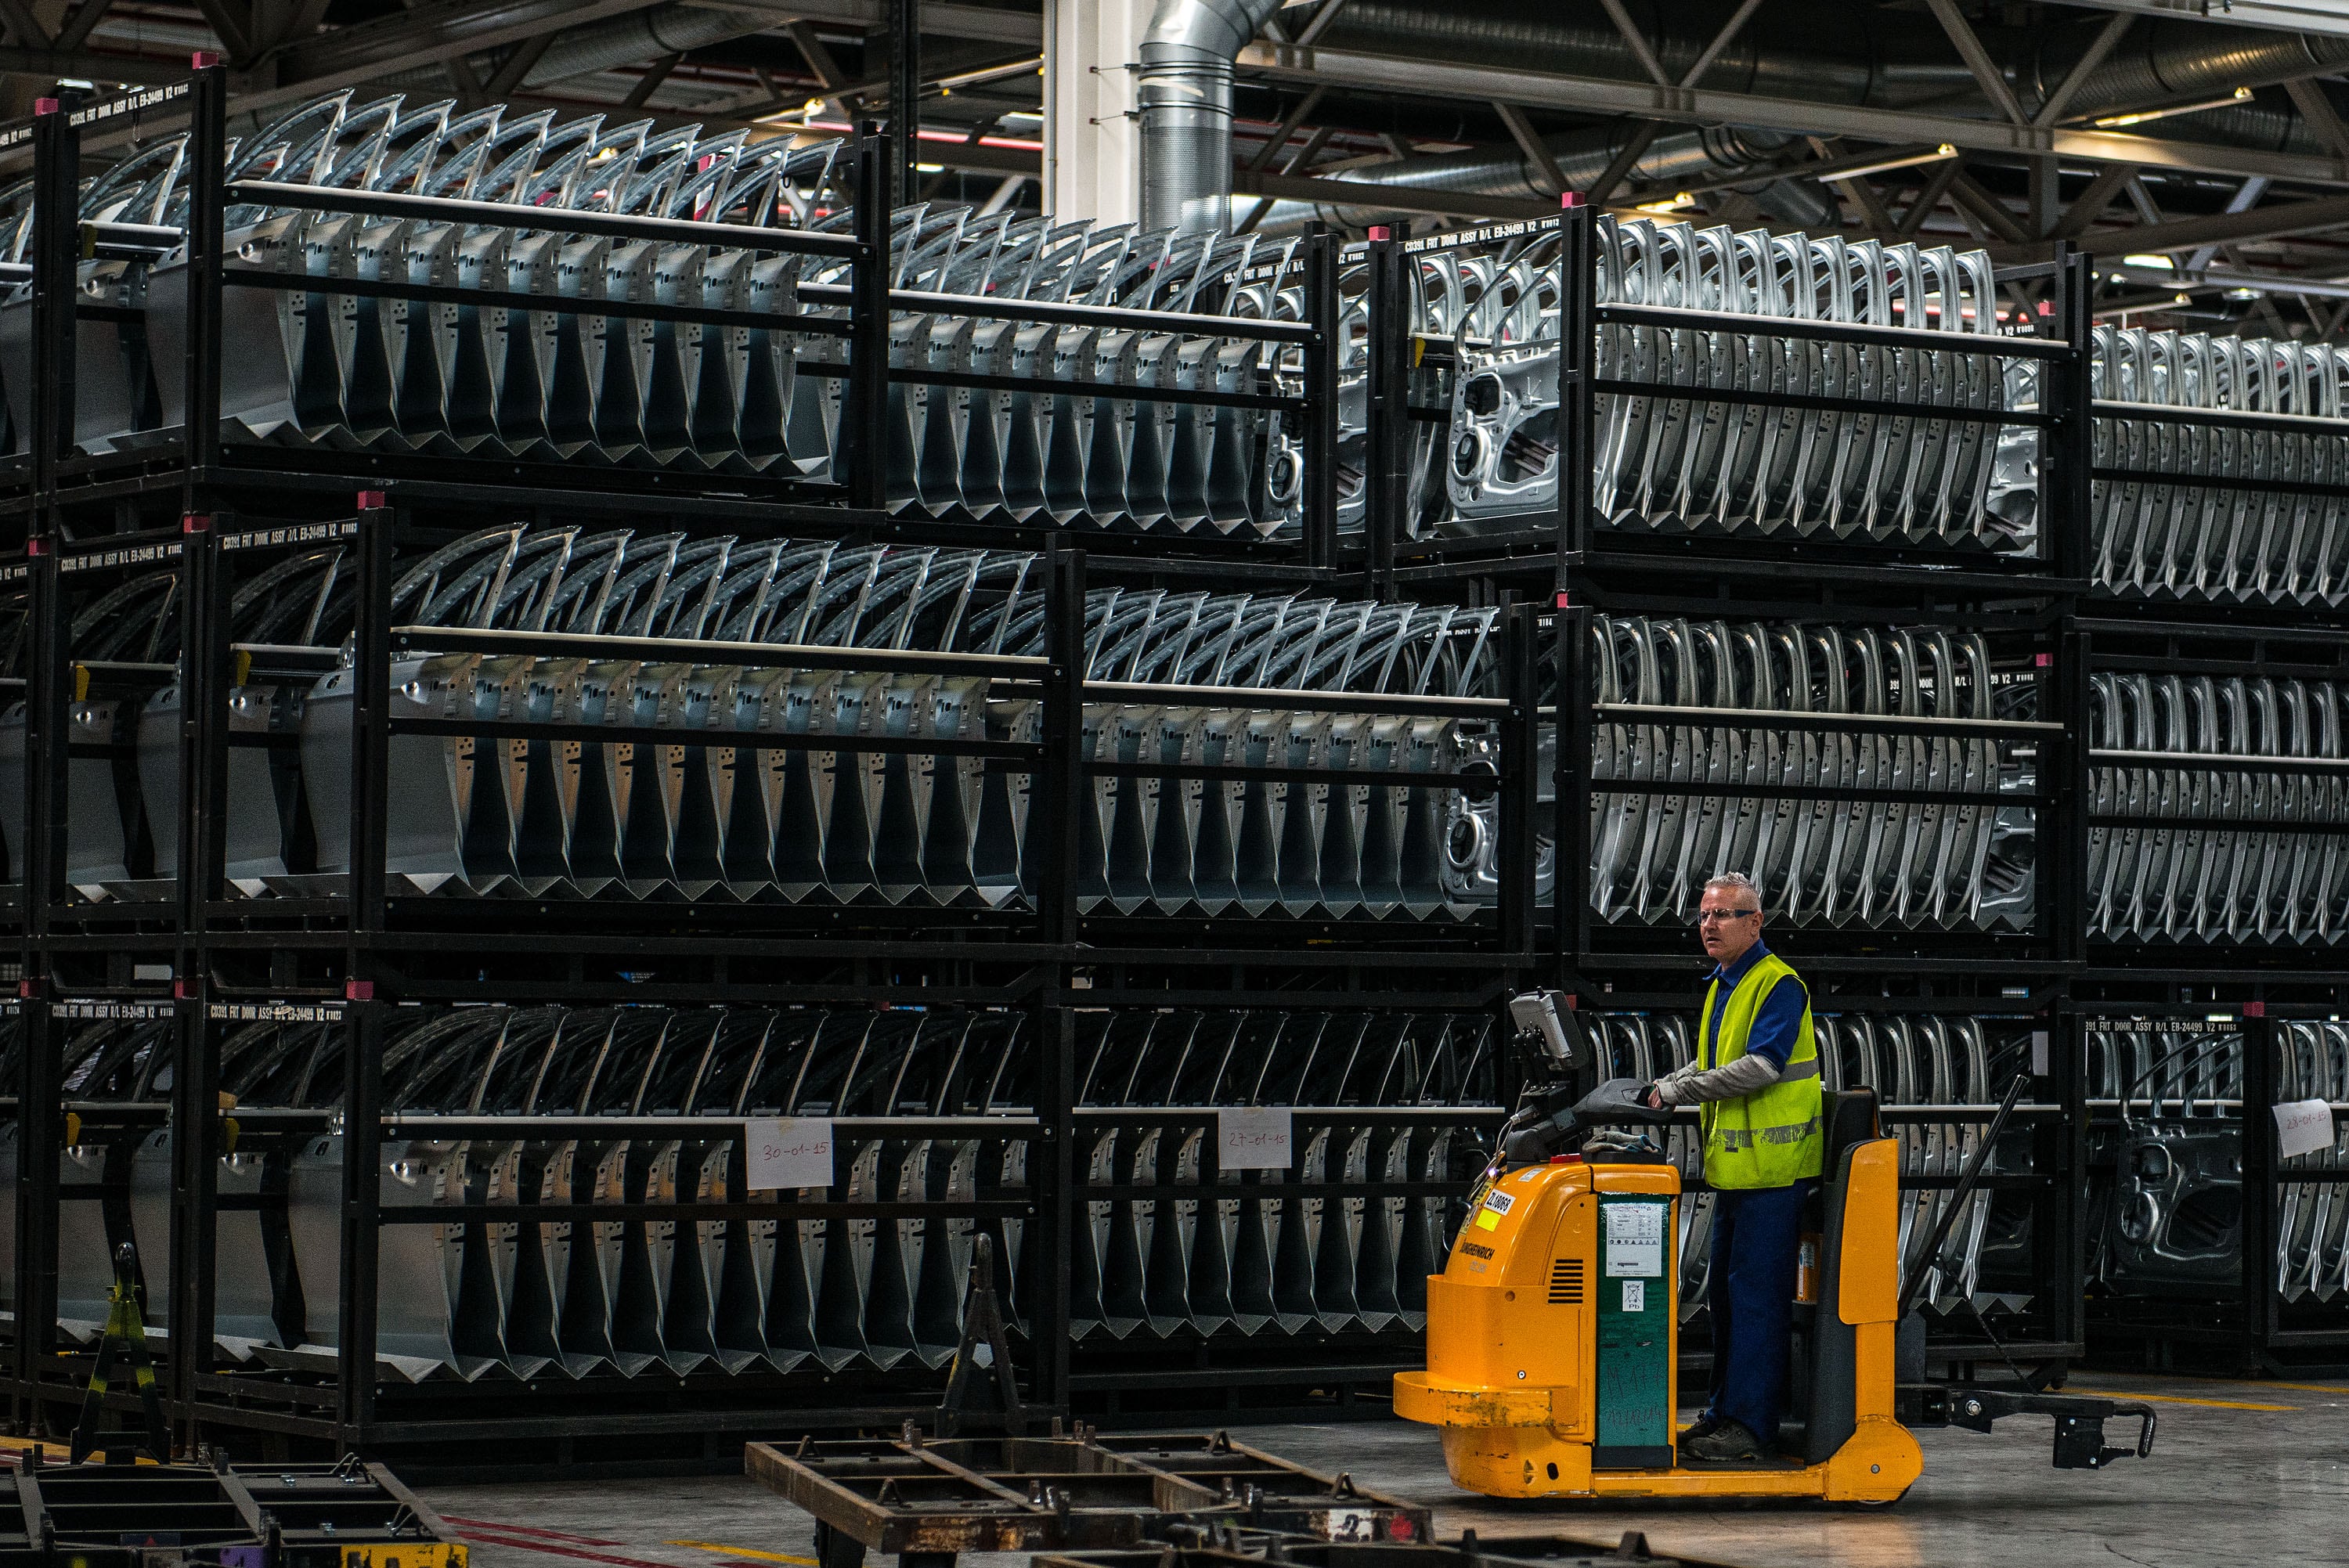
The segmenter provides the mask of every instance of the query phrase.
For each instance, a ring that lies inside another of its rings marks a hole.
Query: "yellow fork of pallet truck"
[[[469,1555],[467,1543],[460,1542],[402,1541],[367,1543],[345,1546],[340,1568],[467,1568]]]

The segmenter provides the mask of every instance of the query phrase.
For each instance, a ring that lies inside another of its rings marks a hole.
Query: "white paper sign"
[[[2051,1073],[2051,1039],[2050,1031],[2033,1031],[2031,1037],[2031,1071],[2034,1076],[2046,1077]]]
[[[834,1180],[832,1120],[821,1118],[757,1119],[746,1121],[744,1130],[748,1187],[753,1191],[831,1186]]]
[[[1287,1107],[1268,1108],[1226,1108],[1219,1110],[1219,1167],[1223,1170],[1288,1170],[1291,1164],[1292,1139],[1292,1111]]]
[[[2322,1099],[2274,1105],[2272,1109],[2277,1125],[2280,1155],[2286,1159],[2332,1148],[2334,1142],[2334,1122],[2331,1105]]]
[[[1661,1277],[1663,1273],[1663,1218],[1667,1206],[1661,1203],[1636,1202],[1611,1202],[1603,1207],[1605,1239],[1604,1270],[1607,1277]]]
[[[1645,1312],[1645,1279],[1630,1279],[1624,1281],[1621,1287],[1621,1310],[1626,1314]]]

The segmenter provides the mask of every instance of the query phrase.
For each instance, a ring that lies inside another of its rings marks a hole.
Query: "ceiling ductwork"
[[[2071,118],[2222,97],[2238,88],[2271,86],[2349,64],[2349,36],[2292,32],[2209,23],[2139,18],[2075,97],[2067,113]],[[2044,101],[2087,48],[2106,20],[2097,17],[2051,31],[2025,70],[2016,70],[2017,84],[2034,104]],[[2177,121],[2180,127],[2202,125],[2199,118]]]
[[[563,32],[523,77],[523,88],[536,88],[600,71],[633,66],[758,33],[778,24],[773,11],[732,11],[687,4],[669,4]]]
[[[1890,13],[1835,0],[1771,0],[1718,55],[1693,85],[1705,89],[1826,102],[1900,107],[1967,90],[1974,81],[1930,15]],[[1473,5],[1431,0],[1350,0],[1318,41],[1326,47],[1409,58],[1433,58],[1534,72],[1642,82],[1650,80],[1640,59],[1598,5],[1564,8],[1550,0],[1491,0]],[[1735,9],[1734,0],[1631,0],[1631,8],[1666,74],[1678,82],[1694,66]]]
[[[1924,13],[1897,13],[1821,0],[1768,0],[1695,80],[1700,88],[1773,98],[1889,108],[1988,104],[1936,21]],[[1431,4],[1428,0],[1351,0],[1319,41],[1327,47],[1407,58],[1431,58],[1488,66],[1502,62],[1532,72],[1644,83],[1648,74],[1628,43],[1595,5],[1565,16],[1542,0],[1495,0],[1474,6]],[[2263,88],[2349,63],[2349,36],[2299,34],[2192,21],[2139,21],[2074,96],[2067,118],[2222,96],[2239,87]],[[1732,0],[1633,0],[1631,9],[1664,71],[1676,81],[1684,78],[1734,10]],[[2106,20],[2095,17],[2046,35],[1986,30],[1985,46],[2011,59],[2007,74],[2028,108],[2045,101]],[[2179,128],[2210,126],[2213,140],[2264,145],[2272,139],[2271,126],[2245,124],[2230,136],[2214,115],[2179,122]]]
[[[1142,222],[1145,229],[1213,230],[1228,227],[1232,181],[1231,131],[1234,62],[1239,52],[1280,7],[1283,0],[1161,0],[1141,46],[1136,99],[1140,115]]]
[[[1744,191],[1765,215],[1794,227],[1832,227],[1840,222],[1836,203],[1815,181],[1776,179],[1764,168],[1783,157],[1798,138],[1769,130],[1708,128],[1659,136],[1634,164],[1630,178],[1634,184],[1714,183],[1745,171],[1755,170],[1755,184]],[[1349,170],[1342,178],[1347,184],[1545,201],[1554,196],[1546,175],[1513,147],[1405,160]],[[1588,189],[1612,163],[1631,129],[1627,123],[1603,129],[1563,133],[1543,139],[1569,190]],[[1277,201],[1257,227],[1268,232],[1286,232],[1312,220],[1354,231],[1385,221],[1395,210],[1376,205],[1374,196],[1361,202]]]
[[[561,32],[524,75],[521,90],[537,89],[602,71],[643,67],[648,62],[754,35],[777,25],[773,12],[722,9],[678,2]],[[394,91],[445,91],[450,83],[445,67],[429,65],[381,74],[370,79],[370,88]],[[492,74],[496,55],[471,57],[474,70],[485,77]]]

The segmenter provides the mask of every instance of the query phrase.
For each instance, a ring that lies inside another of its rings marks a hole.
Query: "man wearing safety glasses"
[[[1714,1194],[1710,1289],[1714,1368],[1709,1408],[1681,1439],[1691,1459],[1724,1461],[1766,1457],[1775,1449],[1782,1414],[1803,1212],[1823,1168],[1822,1092],[1807,991],[1790,966],[1764,947],[1759,890],[1747,876],[1731,872],[1708,881],[1700,900],[1699,933],[1714,967],[1708,978],[1696,1059],[1650,1086],[1651,1106],[1699,1105],[1703,1134],[1703,1179]]]

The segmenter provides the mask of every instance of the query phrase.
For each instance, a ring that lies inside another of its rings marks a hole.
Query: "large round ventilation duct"
[[[1232,178],[1231,127],[1234,62],[1240,50],[1280,7],[1283,0],[1161,0],[1141,46],[1137,99],[1141,127],[1141,190],[1143,227],[1203,231],[1228,227]]]

